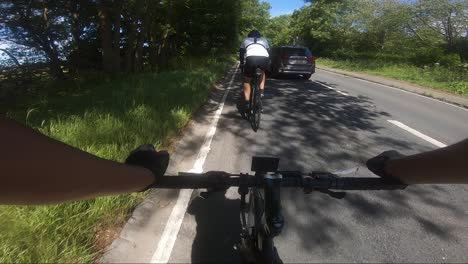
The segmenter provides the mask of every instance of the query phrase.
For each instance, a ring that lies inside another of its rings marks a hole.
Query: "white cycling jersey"
[[[245,49],[246,50],[245,57],[256,56],[269,57],[269,54],[267,49],[269,49],[269,45],[267,40],[263,38],[245,38],[240,47],[241,49]]]

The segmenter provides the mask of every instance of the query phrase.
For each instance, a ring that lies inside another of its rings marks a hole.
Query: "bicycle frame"
[[[255,172],[254,176],[247,174],[232,174],[221,171],[214,171],[203,173],[179,173],[179,176],[162,176],[152,188],[175,189],[195,189],[206,188],[214,191],[232,187],[238,187],[238,191],[241,196],[240,209],[241,227],[241,243],[237,246],[241,254],[248,263],[282,263],[274,244],[274,238],[282,232],[284,222],[281,210],[281,188],[302,188],[304,193],[319,192],[326,194],[331,197],[339,199],[343,198],[346,190],[402,190],[408,186],[396,180],[371,177],[343,177],[327,172],[312,172],[305,174],[299,171],[278,171],[279,159],[270,157],[253,157],[251,171]]]

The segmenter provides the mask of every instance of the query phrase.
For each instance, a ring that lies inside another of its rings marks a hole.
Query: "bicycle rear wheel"
[[[253,128],[255,132],[259,129],[260,126],[262,106],[261,98],[259,89],[257,87],[256,92],[254,99],[256,102],[253,111],[253,116],[252,114],[253,122]]]
[[[261,116],[262,105],[260,92],[259,85],[259,81],[257,76],[255,76],[252,83],[251,90],[251,105],[250,103],[251,109],[250,121],[254,132],[255,130],[256,133],[260,126]]]

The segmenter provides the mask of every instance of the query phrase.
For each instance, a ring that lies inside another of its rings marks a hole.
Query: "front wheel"
[[[279,256],[278,252],[275,246],[272,238],[265,238],[262,247],[262,254],[261,252],[262,259],[261,263],[276,264],[283,264],[283,262]]]

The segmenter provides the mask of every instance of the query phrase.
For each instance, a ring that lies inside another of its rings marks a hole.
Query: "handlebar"
[[[392,190],[405,189],[407,185],[387,179],[372,177],[342,177],[326,172],[314,172],[307,174],[291,171],[281,171],[271,174],[266,174],[262,177],[246,174],[232,174],[221,172],[193,173],[179,173],[179,176],[164,176],[158,179],[160,181],[150,188],[179,189],[222,189],[232,187],[253,187],[262,188],[265,183],[265,179],[271,179],[280,181],[281,187],[298,188],[303,188],[306,192],[315,190],[319,191],[330,190]]]

